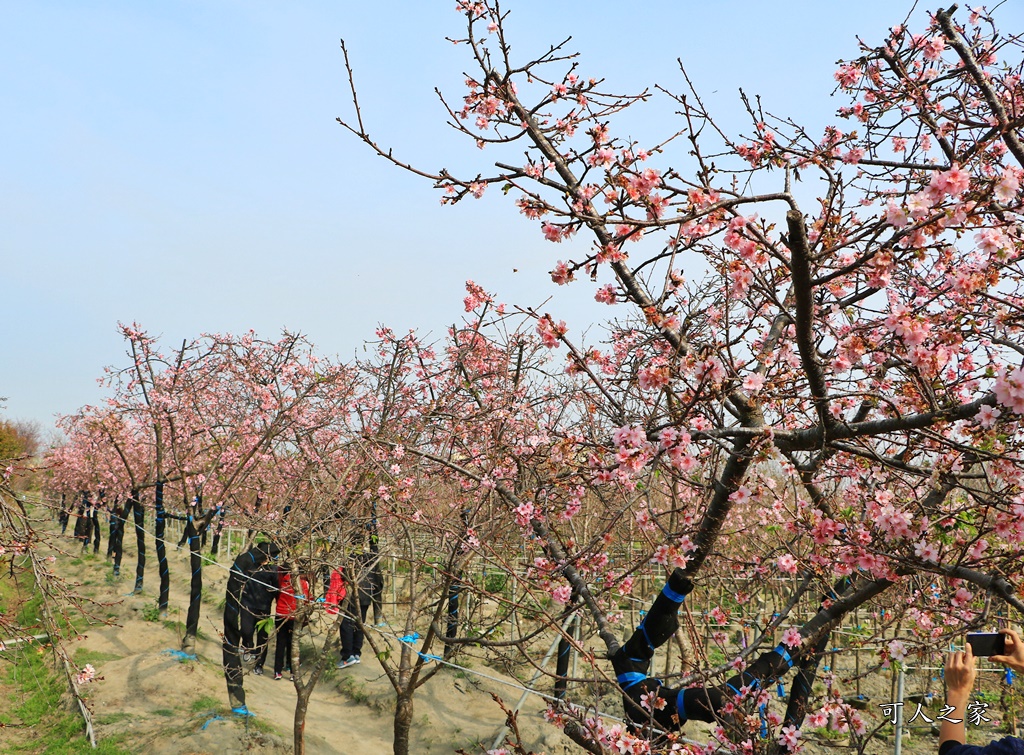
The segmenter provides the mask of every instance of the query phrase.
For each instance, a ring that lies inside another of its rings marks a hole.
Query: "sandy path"
[[[218,608],[226,580],[226,570],[214,566],[204,569],[205,597],[196,660],[182,662],[165,651],[178,648],[181,628],[143,618],[155,606],[157,578],[150,542],[145,589],[141,595],[124,595],[134,583],[134,541],[127,544],[120,582],[110,579],[111,567],[101,557],[85,556],[77,566],[62,556],[62,573],[83,583],[81,589],[93,599],[112,604],[106,610],[118,626],[93,626],[71,649],[93,663],[102,679],[85,688],[96,718],[98,738],[127,732],[133,750],[171,755],[197,754],[224,755],[246,752],[291,752],[295,691],[290,681],[246,675],[247,706],[258,715],[254,724],[237,719],[227,712],[227,697],[220,661],[219,629],[222,609]],[[391,752],[393,693],[376,658],[365,653],[362,664],[343,670],[330,669],[313,694],[305,726],[308,754],[376,755]],[[512,706],[518,697],[517,690],[447,668],[416,693],[412,752],[417,753],[450,753],[463,746],[472,752],[477,741],[490,747],[505,718],[488,694],[494,690]],[[542,722],[543,700],[530,697],[519,720],[530,748],[553,755],[570,751],[560,733]],[[168,547],[171,579],[170,620],[184,621],[187,600],[187,552]],[[490,675],[509,679],[493,669],[481,669]],[[61,544],[77,553],[69,539]]]

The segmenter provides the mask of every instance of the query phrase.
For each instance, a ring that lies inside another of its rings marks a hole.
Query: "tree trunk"
[[[445,636],[446,639],[453,640],[458,638],[461,574],[457,574],[449,586],[448,595],[447,618]],[[443,658],[449,661],[455,651],[455,644],[444,643]]]
[[[396,696],[396,707],[394,717],[394,738],[393,751],[394,755],[409,755],[411,725],[413,721],[413,701],[412,694],[407,691]]]
[[[793,726],[800,729],[808,710],[808,704],[820,662],[829,644],[830,632],[822,635],[811,652],[799,659],[794,677],[790,685],[789,698],[782,726]],[[825,601],[837,598],[850,587],[850,579],[843,577],[836,582],[831,593],[825,596],[818,610],[824,610]],[[777,742],[769,752],[781,755],[789,752],[788,747]]]
[[[140,498],[140,493],[137,488],[131,491],[131,500],[133,511],[133,519],[136,531],[137,547],[137,560],[136,579],[134,593],[141,593],[143,588],[144,575],[146,559],[146,553],[144,523],[144,512]]]
[[[159,582],[158,610],[161,618],[166,618],[168,610],[169,596],[169,568],[166,553],[165,533],[166,529],[166,514],[163,503],[163,492],[164,482],[157,482],[155,496],[155,524],[156,554],[158,562]]]
[[[182,643],[182,650],[189,655],[194,655],[201,607],[202,585],[202,560],[200,552],[201,534],[197,531],[195,518],[191,518],[186,525],[186,532],[190,553],[190,567],[191,571],[190,592],[190,601],[186,621],[186,628]]]
[[[559,640],[556,663],[556,678],[554,686],[554,697],[560,700],[564,699],[567,691],[567,680],[569,665],[571,657],[572,647],[567,636],[563,636]],[[568,629],[568,635],[573,636],[575,629],[575,624],[579,619],[575,616]]]
[[[294,755],[305,755],[304,731],[309,697],[309,693],[300,688],[296,702],[293,724],[293,749]]]

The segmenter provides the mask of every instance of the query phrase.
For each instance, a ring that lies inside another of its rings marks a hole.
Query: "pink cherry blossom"
[[[798,564],[796,559],[792,555],[787,553],[777,559],[777,567],[784,573],[793,574],[797,573],[798,569]]]
[[[745,390],[751,393],[758,393],[764,385],[765,381],[763,376],[756,373],[752,373],[744,378],[742,385]]]
[[[790,648],[794,648],[798,647],[802,644],[803,640],[798,628],[791,627],[786,629],[781,638],[781,643]]]

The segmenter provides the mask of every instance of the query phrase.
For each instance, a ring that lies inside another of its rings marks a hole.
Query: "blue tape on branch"
[[[398,638],[401,642],[410,644],[416,642],[421,636],[416,632],[414,632]]]
[[[685,689],[681,689],[678,693],[676,703],[677,714],[679,719],[680,724],[685,723],[688,719],[685,708],[685,701],[684,699]]]
[[[641,632],[644,638],[645,642],[652,653],[655,651],[655,647],[651,642],[648,635],[644,622],[641,622],[638,628]]]
[[[785,698],[785,689],[783,683],[780,681],[778,681],[776,686],[777,696],[780,700]]]
[[[232,709],[232,713],[239,716],[244,717],[249,717],[254,718],[257,716],[248,710],[247,706],[240,706]]]
[[[683,602],[685,598],[685,595],[674,591],[667,583],[662,589],[662,594],[671,601],[678,604]]]
[[[418,655],[421,658],[428,661],[433,661],[442,662],[443,660],[442,656],[435,655],[419,652]]]
[[[784,645],[780,643],[774,650],[777,654],[781,656],[787,663],[790,668],[793,666],[793,661],[790,654]]]
[[[759,705],[758,711],[760,720],[760,735],[761,739],[767,739],[768,735],[767,719],[766,714],[766,704]]]
[[[1011,668],[1007,667],[1005,670],[1005,674],[1004,678],[1007,685],[1012,686],[1015,678],[1015,674]]]
[[[624,672],[616,677],[617,681],[623,690],[627,689],[643,681],[648,677],[644,674],[639,672]]]

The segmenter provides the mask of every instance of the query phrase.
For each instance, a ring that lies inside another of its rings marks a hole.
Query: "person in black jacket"
[[[384,583],[377,555],[372,553],[361,553],[356,557],[354,578],[356,582],[355,589],[348,592],[345,599],[344,613],[340,627],[341,651],[337,668],[344,668],[359,663],[364,637],[363,626],[365,622],[369,606],[381,599]]]
[[[65,535],[70,517],[70,508],[66,503],[66,493],[61,493],[61,500],[60,509],[58,517],[58,521],[61,526],[61,535]]]
[[[233,712],[244,717],[251,715],[247,709],[243,684],[242,653],[242,595],[251,576],[280,553],[280,548],[274,543],[265,541],[257,544],[237,557],[231,568],[227,584],[224,617],[223,663],[227,685],[229,701]]]
[[[279,566],[272,562],[253,574],[243,589],[241,600],[241,616],[240,625],[242,637],[242,646],[255,654],[256,660],[253,670],[254,675],[262,675],[268,649],[268,629],[264,622],[272,617],[272,604],[279,591]]]
[[[88,493],[83,493],[82,501],[78,507],[76,513],[76,523],[74,529],[74,535],[75,539],[82,543],[82,547],[83,551],[87,550],[89,544],[92,538],[92,516],[90,502]]]
[[[106,506],[102,492],[100,493],[99,499],[92,508],[91,517],[91,527],[93,538],[93,553],[98,554],[101,543],[101,510]]]

